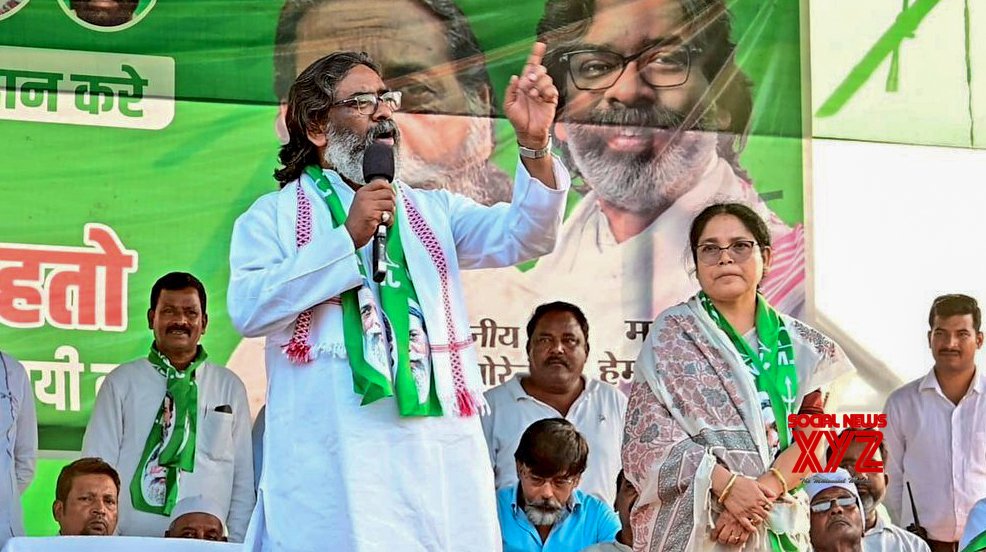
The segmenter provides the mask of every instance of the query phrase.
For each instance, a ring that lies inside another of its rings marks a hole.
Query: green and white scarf
[[[208,356],[200,345],[193,363],[183,370],[179,370],[152,344],[148,359],[151,363],[166,380],[166,393],[150,431],[139,463],[131,482],[130,489],[133,507],[139,511],[169,516],[177,501],[180,471],[194,472],[198,407],[198,392],[195,372]]]
[[[386,250],[388,269],[387,279],[379,285],[383,317],[377,306],[367,278],[367,272],[359,253],[357,259],[363,285],[341,293],[345,348],[353,374],[354,391],[363,397],[362,404],[366,405],[385,397],[395,396],[400,416],[442,416],[442,409],[429,363],[423,363],[429,371],[423,379],[419,373],[418,381],[424,381],[429,387],[426,392],[419,393],[410,358],[410,304],[418,305],[418,298],[408,271],[401,239],[398,208],[388,235]],[[334,172],[325,173],[317,166],[307,166],[305,172],[314,182],[329,209],[333,226],[337,228],[345,223],[347,214],[338,195],[332,186],[346,186]],[[388,351],[397,369],[393,379],[387,361]]]
[[[757,390],[768,394],[775,418],[781,450],[787,449],[793,439],[792,433],[788,425],[788,416],[794,409],[798,391],[798,381],[792,341],[780,314],[771,306],[762,295],[757,295],[756,303],[755,324],[759,343],[757,351],[753,351],[749,343],[733,328],[729,322],[716,308],[712,301],[704,292],[699,292],[699,300],[709,315],[729,338],[753,376]]]
[[[794,439],[788,424],[788,414],[792,413],[798,392],[798,381],[792,342],[782,318],[763,296],[758,294],[756,300],[755,324],[758,340],[758,351],[753,351],[749,343],[737,332],[704,292],[700,292],[699,297],[701,304],[720,329],[727,335],[754,377],[757,392],[767,393],[778,429],[780,451],[786,449]],[[767,531],[773,551],[796,552],[798,548],[788,535]]]

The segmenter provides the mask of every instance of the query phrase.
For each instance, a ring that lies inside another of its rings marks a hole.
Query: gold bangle
[[[780,470],[775,467],[771,467],[769,471],[778,479],[781,484],[782,488],[782,495],[789,493],[789,488],[786,480]]]
[[[738,476],[738,473],[733,473],[727,484],[720,495],[718,499],[718,504],[723,504],[725,500],[729,494]]]

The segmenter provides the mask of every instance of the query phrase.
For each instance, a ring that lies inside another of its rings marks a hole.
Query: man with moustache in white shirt
[[[970,510],[978,499],[986,495],[986,377],[975,365],[975,353],[982,347],[981,311],[975,299],[962,294],[950,294],[935,298],[929,316],[928,341],[935,363],[929,374],[907,384],[890,395],[884,410],[887,417],[885,436],[889,455],[886,468],[890,479],[886,503],[892,519],[900,527],[913,522],[909,499],[905,492],[905,483],[910,482],[921,524],[928,532],[929,544],[933,552],[956,551]]]

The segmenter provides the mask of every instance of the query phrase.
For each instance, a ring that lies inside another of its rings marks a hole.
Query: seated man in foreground
[[[104,536],[113,535],[117,527],[118,501],[120,479],[114,468],[99,458],[86,457],[76,460],[62,469],[57,480],[55,498],[52,508],[52,513],[60,528],[59,536]]]
[[[504,552],[567,552],[576,551],[597,543],[613,541],[620,528],[619,519],[611,507],[600,500],[577,489],[586,466],[589,451],[587,442],[571,423],[561,418],[550,418],[536,421],[523,434],[515,455],[519,484],[504,488],[497,492],[497,509],[501,527]]]
[[[810,505],[810,537],[812,546],[815,552],[862,552],[862,540],[864,529],[863,506],[853,479],[846,470],[839,468],[833,473],[819,473],[808,478],[805,483],[805,489],[809,497]]]

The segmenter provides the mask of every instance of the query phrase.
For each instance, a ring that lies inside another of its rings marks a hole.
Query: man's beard
[[[873,514],[880,501],[883,497],[874,497],[871,489],[865,488],[866,493],[863,488],[861,488],[859,483],[857,483],[857,488],[859,492],[859,496],[863,507],[863,517],[864,525],[869,517]]]
[[[484,173],[493,169],[487,162],[493,151],[492,121],[486,116],[470,116],[469,131],[464,142],[447,156],[447,161],[441,165],[427,162],[409,149],[403,152],[402,163],[402,180],[411,186],[424,189],[444,189],[467,196],[485,204],[510,200],[513,184],[509,179],[495,179]],[[488,189],[491,185],[502,189]]]
[[[567,514],[567,509],[562,506],[558,501],[549,498],[524,504],[524,510],[531,523],[536,526],[552,526],[564,519]]]
[[[106,27],[114,27],[128,22],[132,19],[138,3],[137,0],[115,0],[113,7],[101,7],[97,6],[90,0],[78,0],[72,3],[72,7],[79,18],[94,25]]]
[[[717,139],[710,113],[697,121],[690,130],[682,130],[687,118],[681,113],[658,106],[617,109],[595,109],[579,122],[566,122],[566,128],[570,136],[568,144],[574,163],[587,183],[604,201],[624,210],[637,213],[651,213],[663,211],[697,184],[695,177],[707,163],[716,146]],[[619,152],[610,150],[606,142],[621,131],[630,135],[661,139],[665,144],[658,150],[649,146],[640,152]]]
[[[394,180],[398,180],[401,169],[400,162],[400,132],[396,124],[391,119],[386,119],[368,129],[366,136],[362,138],[350,129],[336,129],[330,124],[326,132],[328,143],[323,154],[323,158],[329,167],[336,171],[346,180],[358,185],[365,185],[363,173],[363,162],[366,148],[382,135],[391,134],[394,140],[394,153],[395,169]]]

